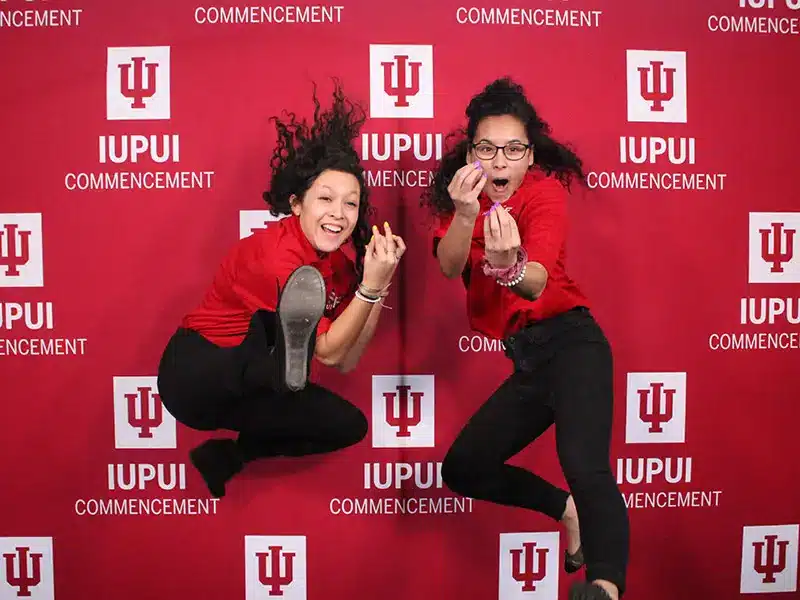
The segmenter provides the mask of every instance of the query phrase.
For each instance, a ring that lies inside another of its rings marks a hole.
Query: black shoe
[[[576,582],[570,589],[569,596],[569,600],[611,600],[611,598],[607,592],[599,586],[586,582]]]
[[[210,439],[189,452],[191,462],[201,475],[213,497],[218,498],[225,497],[225,483],[242,470],[244,464],[235,441],[230,439]]]
[[[290,275],[280,296],[277,312],[278,321],[276,346],[278,363],[285,387],[291,391],[298,391],[305,388],[310,371],[317,326],[324,313],[326,300],[326,287],[323,277],[317,269],[306,265],[298,268]]]
[[[568,574],[574,573],[581,569],[584,565],[584,557],[581,545],[578,550],[574,554],[570,554],[566,549],[564,553],[564,569]]]

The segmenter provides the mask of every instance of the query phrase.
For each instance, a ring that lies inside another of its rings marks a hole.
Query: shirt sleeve
[[[542,186],[542,190],[525,213],[524,223],[521,223],[521,242],[528,255],[528,261],[541,263],[550,275],[560,256],[566,238],[567,218],[566,191],[557,180],[549,180]]]

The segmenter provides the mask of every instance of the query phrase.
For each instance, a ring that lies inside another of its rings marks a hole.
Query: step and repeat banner
[[[431,221],[418,199],[472,95],[498,76],[519,80],[558,138],[575,145],[589,172],[588,185],[570,197],[569,270],[589,295],[615,351],[616,393],[612,467],[629,509],[632,532],[628,598],[647,600],[765,597],[798,598],[799,485],[795,476],[800,344],[800,196],[796,142],[800,135],[800,0],[525,0],[510,2],[342,0],[333,4],[176,0],[0,0],[0,360],[2,388],[0,407],[0,600],[155,599],[197,598],[314,600],[440,598],[551,600],[564,597],[572,579],[561,568],[565,539],[556,524],[536,513],[458,497],[441,484],[441,461],[460,428],[510,371],[501,343],[469,331],[461,282],[444,280],[431,254]],[[209,436],[179,425],[161,406],[155,374],[162,349],[184,313],[194,307],[230,245],[273,222],[261,200],[276,132],[267,119],[286,109],[310,117],[312,84],[327,103],[335,76],[370,116],[356,144],[367,169],[378,223],[386,219],[409,244],[376,336],[358,369],[346,376],[316,365],[313,377],[354,402],[369,417],[370,431],[362,443],[331,455],[255,462],[229,484],[226,498],[212,499],[188,460],[188,451]],[[552,430],[511,460],[563,486]]]

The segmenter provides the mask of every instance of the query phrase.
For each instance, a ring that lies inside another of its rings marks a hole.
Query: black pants
[[[463,495],[504,505],[526,508],[540,512],[558,521],[563,515],[569,494],[527,470],[505,463],[555,423],[558,456],[578,512],[588,580],[606,579],[624,591],[629,549],[629,525],[626,507],[611,471],[609,455],[613,412],[613,374],[611,349],[606,337],[587,309],[580,308],[530,326],[505,341],[507,354],[514,363],[514,372],[494,393],[469,421],[447,453],[442,470],[443,479],[450,489]]]
[[[207,431],[225,429],[239,432],[239,442],[249,459],[264,456],[297,456],[329,452],[358,443],[366,436],[368,425],[365,415],[354,405],[325,388],[309,382],[305,390],[293,393],[277,391],[274,352],[276,322],[274,312],[258,311],[252,318],[248,332],[243,342],[236,347],[219,347],[192,330],[179,328],[168,342],[160,362],[158,377],[159,392],[165,408],[180,422],[190,428]]]

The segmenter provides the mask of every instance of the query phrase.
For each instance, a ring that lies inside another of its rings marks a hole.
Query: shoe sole
[[[326,293],[324,280],[318,270],[309,266],[303,266],[296,270],[287,281],[281,296],[278,312],[285,346],[285,384],[290,391],[299,391],[305,388],[307,381],[309,354],[309,344],[312,336],[324,313]]]
[[[610,596],[601,587],[585,582],[581,582],[573,585],[570,590],[569,595],[569,600],[610,600]]]

